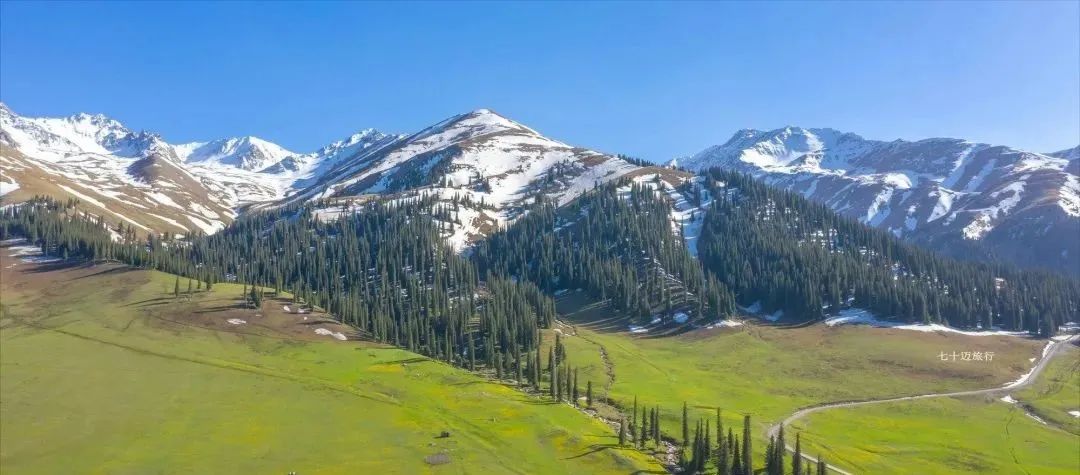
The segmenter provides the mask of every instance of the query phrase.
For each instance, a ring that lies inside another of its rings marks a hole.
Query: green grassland
[[[1080,437],[1045,426],[1024,414],[1023,409],[991,397],[966,397],[909,401],[838,409],[812,414],[807,419],[796,422],[793,428],[802,432],[804,450],[810,455],[821,454],[829,461],[856,473],[915,473],[936,474],[969,473],[1071,475],[1080,472]]]
[[[241,287],[219,283],[212,292],[197,293],[191,300],[171,298],[175,277],[156,272],[100,266],[38,272],[5,257],[1,282],[3,313],[0,325],[0,473],[20,473],[392,473],[624,473],[662,470],[655,461],[635,451],[614,447],[617,438],[609,427],[565,405],[551,404],[499,384],[405,351],[368,343],[344,342],[275,324],[276,319],[301,318],[278,311],[280,302],[268,302],[261,311],[236,309]],[[432,466],[424,458],[443,452],[451,462]],[[250,323],[231,326],[223,321],[240,315]],[[445,429],[451,437],[436,437]]]
[[[1069,411],[1080,411],[1080,347],[1072,345],[1064,349],[1066,353],[1059,356],[1048,365],[1038,379],[1030,386],[1016,393],[1013,397],[1042,419],[1057,425],[1074,434],[1080,436],[1080,419],[1070,414]]]
[[[682,401],[689,403],[693,417],[709,417],[720,407],[726,412],[725,424],[741,424],[742,414],[752,414],[756,433],[763,437],[767,428],[798,409],[826,402],[864,400],[910,395],[987,388],[1003,385],[1031,368],[1030,358],[1038,356],[1045,342],[1013,337],[971,336],[856,327],[828,327],[821,325],[791,329],[752,325],[732,328],[706,329],[660,337],[627,333],[625,322],[610,316],[605,308],[568,299],[560,299],[566,325],[560,328],[571,366],[578,366],[582,386],[590,379],[599,395],[610,385],[610,395],[619,406],[627,407],[637,395],[640,404],[663,405],[665,432],[678,436]],[[955,351],[994,351],[994,361],[940,361],[939,353]],[[884,418],[850,421],[866,433],[894,430],[896,422]],[[919,471],[931,462],[919,457],[901,457],[892,463],[909,471]],[[853,450],[862,450],[859,437],[829,442],[831,446],[851,445]],[[764,450],[764,440],[758,439],[756,449]],[[847,459],[835,460],[842,468]],[[1000,411],[1009,409],[1001,403]],[[601,357],[601,346],[607,362]]]
[[[1031,368],[1029,359],[1039,355],[1044,342],[1012,337],[970,336],[855,327],[826,327],[822,325],[793,329],[751,325],[724,329],[705,329],[663,337],[638,336],[627,333],[624,326],[580,313],[568,313],[567,322],[573,328],[562,328],[571,366],[580,366],[581,380],[594,380],[594,386],[607,379],[599,350],[602,346],[615,373],[610,396],[625,403],[637,395],[643,403],[673,405],[685,401],[702,409],[702,415],[713,414],[716,406],[731,411],[732,421],[742,418],[736,414],[752,414],[763,427],[776,422],[799,408],[825,402],[860,400],[947,391],[985,388],[1007,383]],[[938,354],[953,351],[995,351],[994,362],[957,361],[941,362]]]
[[[173,275],[105,266],[38,272],[9,267],[9,259],[2,261],[3,316],[0,325],[0,471],[14,473],[311,472],[472,473],[623,473],[662,470],[655,460],[633,450],[614,448],[617,438],[609,427],[567,406],[553,404],[409,352],[371,343],[343,342],[317,335],[280,309],[288,300],[268,301],[260,311],[237,308],[241,286],[221,284],[188,300],[172,298]],[[561,332],[572,366],[579,368],[580,391],[592,380],[596,399],[607,396],[626,409],[636,395],[641,405],[662,405],[664,432],[677,437],[681,402],[688,402],[694,417],[706,417],[723,407],[728,425],[739,424],[743,413],[754,416],[756,434],[801,407],[827,402],[982,388],[1004,384],[1027,370],[1044,343],[1009,337],[972,337],[853,327],[788,329],[751,325],[662,336],[628,334],[625,323],[600,306],[564,298],[560,302],[566,324],[544,333],[547,346]],[[1032,473],[1056,473],[1075,460],[1076,441],[1025,416],[1020,407],[970,397],[819,412],[793,429],[805,431],[807,449],[849,470],[894,473],[1008,472],[1018,466]],[[1038,394],[1017,398],[1050,411],[1066,406],[1076,379],[1065,363],[1056,362],[1043,375],[1051,383]],[[995,351],[994,362],[941,362],[940,351]],[[448,453],[451,463],[431,466],[424,457]],[[244,318],[246,325],[229,325],[227,318]],[[452,437],[436,438],[445,429]]]

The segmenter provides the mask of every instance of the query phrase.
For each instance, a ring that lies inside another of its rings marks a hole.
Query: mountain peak
[[[250,171],[256,171],[264,169],[288,157],[296,154],[276,144],[254,136],[243,136],[219,139],[204,143],[193,143],[176,146],[177,153],[183,161],[203,164],[218,165],[226,165]]]

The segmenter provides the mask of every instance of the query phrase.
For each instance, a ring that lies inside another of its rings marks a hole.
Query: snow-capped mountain
[[[487,109],[480,109],[447,119],[412,135],[379,142],[330,168],[320,179],[311,181],[290,197],[290,201],[330,200],[341,203],[352,203],[358,197],[380,196],[403,199],[425,196],[437,198],[437,206],[452,206],[450,221],[442,223],[451,245],[460,250],[498,226],[502,226],[520,215],[523,208],[538,194],[564,204],[600,183],[616,179],[640,168],[618,157],[571,146],[543,136],[536,131]],[[349,204],[323,210],[324,216],[330,217],[349,211]]]
[[[1073,148],[1051,153],[1045,155],[1063,159],[1074,162],[1080,159],[1080,146],[1078,146]]]
[[[179,157],[184,161],[189,163],[226,165],[250,171],[259,171],[275,164],[288,157],[296,154],[270,142],[254,137],[248,136],[244,137],[221,139],[203,143],[198,142],[178,145],[174,147]]]
[[[372,130],[367,130],[310,154],[297,154],[257,137],[228,138],[204,142],[173,145],[151,132],[130,130],[117,121],[101,115],[78,114],[61,118],[32,118],[20,116],[0,103],[0,193],[7,202],[16,202],[39,194],[78,199],[93,212],[147,231],[185,233],[192,231],[211,233],[224,228],[244,206],[259,202],[272,202],[284,198],[292,189],[293,184],[316,178],[326,167],[349,153],[388,136]]]
[[[452,117],[412,135],[390,135],[368,128],[311,153],[299,154],[253,136],[176,145],[169,144],[156,134],[131,131],[113,119],[82,114],[60,119],[23,118],[4,107],[0,113],[0,185],[6,201],[15,202],[39,194],[77,198],[99,214],[148,230],[184,233],[191,230],[215,233],[245,210],[301,202],[324,203],[317,215],[328,220],[350,211],[355,204],[372,199],[399,200],[433,196],[436,207],[452,207],[441,227],[450,243],[460,251],[480,237],[517,217],[537,194],[565,203],[596,185],[641,169],[621,158],[564,144],[486,109]]]
[[[888,142],[865,139],[857,135],[834,130],[788,127],[771,131],[741,130],[725,143],[672,163],[692,170],[719,167],[750,173],[773,185],[796,191],[841,213],[909,239],[955,255],[973,257],[989,252],[1020,264],[1049,267],[1080,275],[1080,184],[1076,148],[1048,155],[948,138]]]

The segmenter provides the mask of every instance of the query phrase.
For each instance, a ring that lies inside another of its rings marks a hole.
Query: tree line
[[[1022,270],[1008,264],[959,261],[906,244],[888,232],[866,226],[792,192],[769,187],[745,175],[716,169],[705,172],[704,188],[716,199],[706,212],[698,246],[702,265],[733,291],[745,306],[759,301],[767,311],[779,310],[798,319],[811,320],[850,306],[868,309],[883,317],[911,322],[940,323],[962,328],[1002,328],[1035,332],[1045,336],[1056,333],[1057,327],[1080,312],[1080,281],[1043,271]]]

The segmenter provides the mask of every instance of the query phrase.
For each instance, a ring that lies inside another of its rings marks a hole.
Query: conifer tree
[[[626,426],[625,428],[626,423],[625,418],[621,418],[619,424],[619,446],[625,446],[626,442]]]
[[[556,366],[554,347],[549,349],[549,359],[550,383],[550,394],[553,399],[557,401],[561,400],[561,392],[559,391],[558,370]]]
[[[586,396],[586,402],[587,406],[591,408],[593,404],[593,397],[592,384],[591,380],[587,381]]]
[[[647,408],[643,406],[641,414],[641,426],[640,435],[638,438],[640,448],[643,449],[645,448],[647,440],[651,438],[651,429],[649,423],[649,419],[647,415]]]
[[[178,298],[180,293],[179,276],[176,276],[174,284],[174,297]]]
[[[661,444],[660,416],[660,410],[659,405],[653,409],[653,420],[651,425],[652,427],[654,444],[658,446]]]
[[[801,433],[797,433],[796,438],[795,451],[792,463],[793,475],[802,475],[802,463],[801,440]]]
[[[754,475],[752,456],[751,431],[751,419],[750,415],[744,415],[744,423],[742,441],[742,475]]]
[[[742,459],[740,455],[739,439],[736,437],[733,443],[733,453],[736,454],[733,458],[731,473],[734,475],[744,475],[747,473],[743,466]]]
[[[778,475],[783,475],[784,471],[786,450],[786,444],[784,432],[784,426],[782,423],[780,426],[775,448],[775,464]]]
[[[574,367],[573,374],[573,382],[572,397],[573,405],[580,406],[579,401],[578,371],[578,369]]]
[[[684,400],[682,411],[682,445],[684,449],[689,446],[689,438],[688,415],[688,411],[687,404]]]

